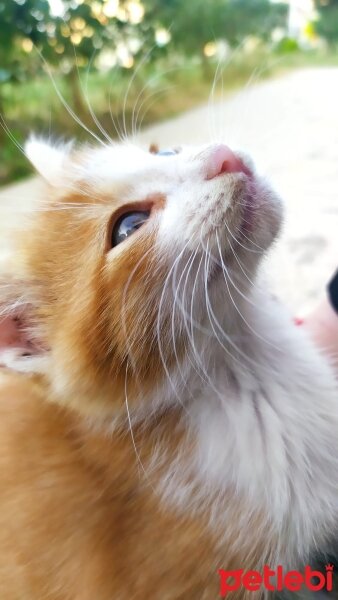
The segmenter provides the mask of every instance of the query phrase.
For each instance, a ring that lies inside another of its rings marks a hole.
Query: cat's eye
[[[122,215],[117,221],[114,226],[112,231],[111,240],[111,246],[112,248],[116,246],[122,242],[131,235],[143,225],[145,221],[147,221],[150,215],[150,211],[132,211]]]
[[[177,151],[172,149],[163,149],[165,150],[161,150],[156,153],[157,156],[167,156],[176,155],[177,153]]]

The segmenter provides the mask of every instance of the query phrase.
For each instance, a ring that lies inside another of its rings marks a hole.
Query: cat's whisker
[[[156,91],[151,94],[141,103],[138,111],[136,117],[136,121],[138,120],[138,131],[135,131],[133,135],[136,137],[140,134],[142,127],[144,121],[148,113],[152,107],[159,99],[159,97],[175,88],[175,86],[168,86]],[[140,110],[147,102],[147,104],[142,115],[140,117]],[[152,102],[148,103],[148,101],[153,98]],[[136,122],[135,126],[136,128]]]
[[[254,373],[256,369],[265,371],[269,374],[271,374],[271,369],[267,370],[264,366],[259,363],[241,349],[224,330],[220,324],[212,308],[212,307],[207,294],[207,307],[209,318],[211,313],[211,315],[216,327],[225,339],[238,354],[240,356],[248,363],[252,365],[250,368],[247,363],[245,368],[251,372]],[[244,366],[237,357],[233,356],[223,344],[214,328],[213,329],[216,337],[222,348],[242,367]],[[258,334],[249,325],[249,329],[265,342],[269,341]],[[269,342],[269,344],[279,351],[281,350],[273,344]],[[234,304],[237,312],[239,312],[237,307],[235,303]],[[209,258],[210,261],[210,255]]]
[[[184,375],[182,370],[180,366],[181,361],[178,355],[176,345],[176,331],[178,327],[176,320],[176,305],[182,310],[181,302],[179,300],[179,291],[183,278],[187,270],[186,280],[189,273],[193,263],[194,255],[193,253],[187,260],[185,265],[181,272],[179,280],[176,285],[176,278],[179,262],[177,263],[173,272],[172,283],[173,300],[173,304],[171,320],[171,331],[172,343],[177,366],[184,388],[190,396],[191,394],[187,380]]]
[[[88,91],[89,76],[91,65],[97,51],[94,51],[91,58],[88,63],[86,71],[86,83],[85,88],[83,87],[80,75],[78,66],[78,62],[76,48],[73,42],[71,42],[73,49],[75,61],[74,62],[76,68],[78,79],[80,86],[82,94],[85,100],[90,113],[91,118],[98,129],[102,134],[109,144],[113,143],[112,138],[104,128],[99,120],[95,114],[90,103]],[[65,25],[67,25],[66,21],[63,19]],[[115,127],[115,125],[113,119],[113,123]]]
[[[269,340],[260,334],[252,327],[239,308],[232,295],[229,287],[228,278],[230,279],[227,268],[224,263],[218,235],[216,230],[216,237],[220,259],[220,263],[222,270],[227,291],[231,301],[237,312],[248,329],[259,339],[279,352],[281,351],[281,348],[277,346]],[[246,301],[251,302],[244,294],[240,292],[236,286],[234,286],[235,288]]]
[[[214,323],[226,341],[237,351],[239,350],[236,345],[227,334],[221,326],[218,321],[212,309],[209,297],[208,286],[208,280],[210,271],[209,268],[209,259],[210,255],[208,245],[204,250],[204,287],[206,306],[207,313],[212,330],[215,337],[218,342],[223,350],[229,355],[231,359],[239,363],[242,369],[244,365],[237,359],[223,343],[215,329]]]
[[[44,57],[39,49],[35,45],[35,49],[40,58],[51,81],[55,91],[60,101],[68,113],[78,125],[88,133],[101,145],[105,147],[107,146],[105,142],[90,129],[76,114],[67,102],[62,94],[59,89],[57,85],[48,63]]]
[[[182,271],[182,273],[179,284],[177,288],[177,293],[175,293],[174,308],[176,303],[181,311],[183,318],[183,322],[187,336],[187,340],[190,344],[193,351],[193,357],[190,356],[189,348],[187,348],[187,357],[196,374],[203,379],[205,383],[209,383],[210,379],[200,358],[200,351],[198,351],[190,333],[188,323],[188,319],[190,320],[191,330],[196,329],[203,331],[204,334],[210,337],[210,332],[206,328],[202,327],[200,323],[193,318],[192,311],[188,313],[185,307],[185,299],[187,284],[196,258],[199,252],[200,246],[198,246],[190,258],[187,264],[190,263],[186,275],[183,288],[182,299],[179,298],[178,289],[184,274]],[[193,294],[195,290],[198,277],[198,271],[194,278]],[[172,319],[172,334],[174,340],[174,333],[173,329],[174,325],[174,319]],[[189,388],[185,386],[190,396],[191,394]],[[202,254],[198,268],[199,269],[203,256]],[[197,363],[199,363],[201,368],[198,370]],[[197,360],[195,365],[193,359]],[[204,376],[202,378],[201,369]],[[187,383],[185,379],[185,384]]]
[[[237,231],[238,231],[240,237],[243,237],[261,253],[263,253],[266,251],[261,246],[254,241],[252,237],[250,238],[244,233],[243,228],[237,227]],[[242,217],[241,218],[241,224],[246,224],[250,226],[251,226],[251,222],[246,219]],[[243,208],[247,208],[245,204],[242,204]],[[241,205],[238,202],[237,206]],[[253,233],[252,236],[254,235]]]
[[[126,113],[128,98],[133,84],[137,76],[141,69],[147,61],[156,46],[155,42],[150,48],[141,60],[137,66],[134,70],[132,76],[131,76],[124,96],[122,113],[123,125],[123,136],[126,141],[129,137],[127,130]]]
[[[126,409],[130,435],[131,437],[133,447],[138,464],[142,471],[150,487],[153,491],[156,495],[156,493],[151,480],[146,470],[141,458],[140,453],[137,447],[135,438],[134,434],[128,398],[128,389],[127,385],[128,375],[128,368],[129,366],[128,361],[126,363],[124,388],[125,402]]]
[[[216,120],[215,111],[215,102],[216,88],[218,85],[219,78],[222,77],[222,88],[221,98],[222,100],[224,91],[223,88],[223,75],[225,64],[222,65],[222,59],[220,56],[217,61],[217,65],[215,71],[213,81],[209,95],[208,100],[208,109],[207,113],[208,119],[208,127],[210,139],[214,142],[218,139],[217,132],[219,128]]]
[[[198,376],[215,392],[218,397],[220,397],[220,392],[216,387],[202,359],[201,354],[204,350],[200,348],[198,350],[195,343],[194,333],[196,329],[202,332],[210,339],[214,336],[210,331],[210,330],[203,327],[192,318],[194,301],[197,295],[197,284],[199,280],[199,272],[205,257],[204,251],[202,251],[201,256],[197,270],[196,276],[192,293],[190,309],[190,321],[191,325],[190,334],[188,331],[188,337],[193,351],[193,355],[196,361]],[[200,241],[199,248],[202,248],[202,243]]]
[[[3,114],[0,113],[0,125],[5,132],[13,143],[21,153],[25,156],[26,156],[26,154],[23,146],[20,144],[11,131],[6,122]]]
[[[201,324],[192,318],[191,314],[188,314],[185,308],[184,301],[185,292],[187,284],[188,278],[192,269],[194,260],[198,253],[200,248],[198,246],[190,258],[190,265],[186,277],[183,289],[183,293],[181,301],[177,296],[176,301],[184,317],[189,319],[190,323],[204,333],[207,333],[207,329],[203,328]],[[196,274],[194,285],[197,283],[197,276]],[[180,280],[179,284],[184,274],[183,272]]]
[[[83,94],[91,116],[96,126],[110,145],[114,143],[112,138],[105,129],[93,110],[90,102],[88,89],[89,85],[89,80],[90,68],[95,55],[95,52],[94,52],[88,64],[86,71],[85,88],[83,88],[81,80],[80,75],[78,75],[81,88]],[[75,53],[76,53],[75,47],[74,49]]]
[[[182,400],[177,391],[177,388],[173,382],[172,377],[168,368],[165,358],[162,345],[161,338],[161,314],[163,307],[166,290],[171,278],[175,268],[175,265],[181,260],[188,245],[189,240],[184,246],[175,259],[165,279],[159,303],[158,308],[157,322],[156,324],[157,340],[161,361],[166,375],[174,393],[180,404],[183,406]]]
[[[175,72],[179,69],[176,67],[172,67],[154,76],[147,80],[145,84],[140,91],[135,101],[132,113],[132,135],[134,139],[140,131],[141,126],[137,127],[138,120],[141,109],[146,101],[147,102],[150,98],[164,90],[171,90],[173,86],[167,86],[166,88],[162,88],[162,90],[156,90],[151,94],[141,101],[140,107],[138,105],[145,91],[155,82],[172,72]]]
[[[243,216],[241,216],[241,226],[236,227],[236,231],[237,233],[238,231],[239,237],[244,237],[251,244],[255,246],[259,250],[263,252],[264,252],[264,248],[263,248],[256,243],[253,239],[248,237],[244,232],[242,227],[242,224],[247,224],[245,225],[252,226],[252,222],[247,219],[243,218]],[[246,209],[246,204],[242,203],[244,204],[237,203],[236,206],[237,209],[240,205],[241,206]]]
[[[113,75],[110,83],[108,97],[109,114],[111,119],[117,136],[119,140],[122,144],[125,140],[123,135],[122,126],[119,120],[117,115],[114,116],[112,105],[112,101],[114,81],[116,80],[116,76],[118,69],[116,66],[111,70]],[[121,102],[121,94],[119,97],[119,106]]]
[[[257,362],[242,350],[225,331],[219,322],[213,310],[210,300],[208,290],[208,279],[210,271],[210,253],[207,242],[207,247],[205,250],[205,270],[204,279],[205,291],[206,307],[211,326],[214,333],[215,337],[222,348],[242,369],[243,367],[253,373],[257,370],[266,370],[265,366]],[[242,363],[238,357],[232,354],[229,349],[224,344],[220,338],[218,333],[218,331],[225,340],[246,363]],[[271,368],[268,372],[271,374]],[[252,364],[252,367],[248,366]]]
[[[192,268],[194,260],[202,245],[200,243],[193,255],[193,259],[187,273],[182,296],[182,301],[178,300],[179,305],[183,316],[184,324],[190,345],[193,351],[193,358],[190,357],[190,352],[187,352],[187,356],[190,363],[197,375],[217,393],[219,392],[215,387],[201,359],[201,348],[197,349],[195,342],[193,332],[197,330],[204,334],[209,339],[212,337],[210,331],[193,318],[193,299],[196,293],[199,272],[203,259],[203,253],[201,253],[201,257],[198,265],[193,288],[189,314],[185,308],[185,294],[189,275]],[[188,318],[190,322],[190,330],[189,332]]]
[[[238,245],[244,249],[245,251],[256,254],[263,254],[263,251],[261,250],[254,250],[256,249],[246,247],[245,245],[241,243],[239,239],[235,237],[233,233],[231,231],[226,221],[227,220],[224,220],[224,224],[228,232],[231,237],[236,243]]]
[[[254,86],[264,73],[270,69],[274,69],[278,65],[286,61],[286,55],[280,55],[282,56],[275,57],[273,61],[255,68],[248,81],[245,85],[241,97],[241,103],[242,105],[240,110],[241,118],[241,126],[245,131],[247,136],[250,135],[250,128],[252,125],[252,115],[250,109],[251,101],[250,92],[253,90]],[[256,137],[256,143],[265,144],[264,139],[271,139],[275,132],[269,128],[267,130],[267,135],[263,136],[263,128],[258,137]],[[281,121],[279,118],[277,127],[276,125],[276,130],[280,129]]]
[[[261,309],[260,305],[253,301],[251,297],[248,296],[235,284],[234,279],[238,279],[241,284],[243,282],[242,281],[240,277],[234,272],[232,272],[230,268],[226,267],[224,261],[223,257],[221,255],[221,265],[223,270],[225,270],[224,276],[225,275],[226,275],[228,283],[231,282],[230,283],[238,294],[242,297],[245,301],[256,309]],[[236,261],[238,258],[236,254],[236,256]],[[219,244],[219,239],[218,242]],[[230,274],[231,271],[231,275]]]
[[[215,134],[214,132],[216,129],[214,110],[213,111],[215,100],[215,90],[218,83],[219,73],[221,66],[221,58],[218,58],[217,65],[215,71],[214,76],[209,95],[208,100],[208,109],[207,113],[208,123],[208,130],[211,135],[211,139],[213,142],[215,138]]]
[[[233,246],[230,239],[227,240],[227,241],[230,247],[232,254],[234,257],[241,271],[247,280],[253,288],[253,289],[257,289],[257,285],[256,284],[249,276],[247,272],[244,268],[242,263],[238,256],[238,255]]]
[[[126,342],[126,353],[131,363],[133,370],[133,372],[137,372],[137,366],[132,357],[133,357],[132,343],[130,343],[130,338],[127,325],[126,302],[128,292],[132,281],[134,277],[136,272],[152,251],[154,249],[149,248],[141,257],[136,263],[129,276],[123,290],[121,306],[121,320],[122,328]]]
[[[242,111],[246,118],[246,112],[243,107],[244,102],[247,107],[250,104],[247,102],[247,98],[249,95],[250,87],[252,87],[254,83],[257,79],[259,75],[260,71],[260,67],[255,67],[252,71],[245,84],[243,87],[243,91],[238,102],[241,107],[240,110],[241,118],[242,120]],[[231,123],[233,128],[233,123],[236,122],[237,132],[238,130],[238,119],[231,119]],[[241,122],[241,128],[244,128],[242,121]],[[241,137],[241,133],[239,133],[239,137]],[[244,92],[245,89],[245,94]]]
[[[114,116],[112,105],[113,89],[114,79],[112,79],[112,80],[109,87],[108,99],[109,113],[116,133],[120,142],[122,143],[126,140],[125,139],[123,135],[122,126],[117,115]]]
[[[217,85],[220,77],[222,81],[222,87],[221,100],[223,100],[224,89],[223,80],[225,70],[235,58],[242,48],[246,40],[246,37],[242,42],[237,45],[236,48],[232,49],[229,56],[222,65],[222,58],[218,57],[217,65],[208,99],[208,120],[209,138],[211,142],[216,142],[220,140],[220,136],[217,132],[225,130],[224,126],[219,127],[219,122],[216,121],[215,106],[215,98]]]

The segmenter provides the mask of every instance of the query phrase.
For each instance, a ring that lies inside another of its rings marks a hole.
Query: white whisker
[[[71,108],[60,91],[57,86],[53,75],[49,66],[47,62],[40,51],[36,46],[35,49],[43,63],[47,73],[53,85],[55,91],[60,101],[69,114],[80,127],[84,129],[88,133],[101,145],[106,146],[103,140],[100,138],[88,127],[82,121]]]
[[[128,397],[127,387],[128,367],[128,363],[127,361],[125,372],[125,383],[124,387],[125,399],[125,403],[130,434],[132,442],[133,447],[137,461],[148,483],[155,494],[156,493],[148,474],[141,459],[141,457],[136,445],[135,437],[133,431],[131,415],[129,406]]]

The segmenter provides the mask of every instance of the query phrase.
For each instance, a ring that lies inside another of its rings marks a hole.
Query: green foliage
[[[241,43],[243,39],[250,35],[260,37],[265,40],[269,39],[272,30],[276,27],[286,27],[287,7],[284,3],[271,4],[269,0],[196,0],[192,1],[172,0],[143,0],[147,10],[146,14],[147,20],[170,29],[172,37],[172,46],[176,49],[191,55],[200,53],[207,42],[219,39],[225,39],[232,47]]]
[[[64,8],[64,13],[62,17],[56,17],[52,20],[52,24],[44,50],[44,56],[50,63],[58,64],[61,58],[66,58],[72,63],[76,63],[80,66],[84,66],[105,47],[113,49],[124,36],[124,31],[129,27],[117,17],[108,18],[98,9],[93,11],[93,0],[83,0],[80,4],[72,0],[63,0]],[[104,0],[95,0],[95,5],[103,9],[105,4]]]
[[[0,72],[0,82],[12,80],[22,80],[28,76],[32,76],[36,69],[37,61],[27,61],[27,55],[21,45],[22,40],[26,40],[39,47],[44,46],[46,39],[44,28],[44,23],[49,20],[49,5],[47,0],[0,0],[0,63],[1,67]]]
[[[280,53],[283,54],[293,53],[299,51],[299,45],[295,39],[289,37],[285,37],[280,40],[276,46],[275,50]]]
[[[216,39],[226,39],[230,45],[238,45],[247,35],[254,35],[267,40],[274,27],[286,25],[286,4],[272,4],[266,0],[143,0],[144,16],[138,23],[129,18],[128,0],[120,0],[118,11],[110,13],[107,9],[107,0],[63,0],[64,11],[62,16],[52,16],[48,0],[0,0],[0,82],[30,78],[42,69],[43,63],[39,54],[50,64],[64,72],[90,64],[93,69],[100,52],[108,50],[113,51],[123,42],[128,48],[133,41],[132,54],[144,53],[151,50],[148,57],[154,62],[167,51],[185,54],[191,56],[201,54],[206,43]],[[160,27],[171,31],[171,42],[166,48],[156,43],[156,32]],[[34,52],[33,45],[38,51]]]
[[[113,47],[120,40],[125,30],[131,27],[116,17],[110,18],[106,17],[99,10],[93,11],[93,5],[104,8],[105,0],[83,0],[79,2],[72,0],[63,0],[64,12],[62,17],[51,15],[49,0],[0,0],[0,81],[17,79],[22,80],[26,75],[30,76],[42,68],[42,61],[39,55],[39,51],[47,62],[69,70],[74,66],[83,66],[106,45]],[[38,52],[32,51],[32,44]]]
[[[246,36],[253,35],[260,38],[265,41],[269,39],[274,28],[278,27],[282,27],[286,28],[287,8],[286,4],[272,4],[267,0],[229,0],[224,6],[223,18],[222,16],[224,37],[228,40],[231,45],[239,44]]]
[[[338,0],[325,0],[325,2],[322,0],[315,0],[316,7],[319,17],[317,21],[315,21],[314,26],[315,30],[318,34],[320,36],[326,39],[328,43],[332,45],[337,44],[338,40]]]

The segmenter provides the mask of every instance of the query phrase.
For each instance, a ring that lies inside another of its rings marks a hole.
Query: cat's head
[[[217,327],[230,332],[233,318],[233,298],[238,290],[246,293],[260,260],[279,230],[281,215],[280,202],[265,181],[257,176],[250,160],[220,144],[194,148],[188,147],[154,154],[128,144],[90,148],[53,147],[32,139],[27,145],[27,155],[46,183],[44,196],[34,200],[28,219],[18,224],[12,265],[4,276],[1,289],[2,321],[0,328],[0,362],[18,370],[43,371],[54,394],[90,412],[112,412],[124,405],[126,394],[131,406],[160,398],[165,402],[176,396],[189,369],[195,368],[210,340],[217,337]]]

